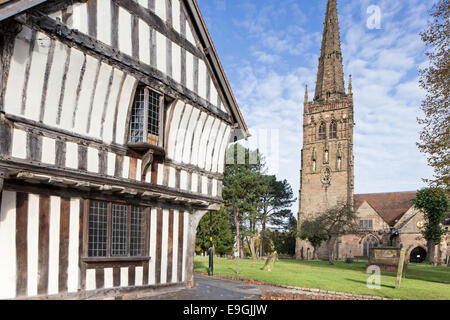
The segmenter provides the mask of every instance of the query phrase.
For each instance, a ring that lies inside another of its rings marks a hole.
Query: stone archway
[[[369,257],[370,251],[371,248],[378,247],[379,245],[379,241],[375,236],[371,235],[364,240],[363,245],[363,256],[365,257]]]
[[[425,261],[427,256],[427,252],[423,247],[419,246],[411,250],[409,257],[409,261],[412,263],[421,263]]]

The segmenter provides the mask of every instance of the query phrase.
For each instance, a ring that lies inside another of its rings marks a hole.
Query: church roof
[[[383,220],[391,226],[394,226],[397,221],[413,206],[412,201],[416,196],[416,191],[410,192],[381,193],[369,194],[359,194],[354,196],[354,206],[357,210],[364,202],[368,202],[369,205],[381,216]]]
[[[328,0],[321,48],[314,100],[317,101],[333,99],[335,100],[341,98],[345,95],[344,78],[340,37],[337,6],[336,0]]]

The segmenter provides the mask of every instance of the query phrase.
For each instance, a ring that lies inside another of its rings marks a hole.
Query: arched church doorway
[[[379,243],[378,239],[377,238],[373,236],[370,236],[366,238],[363,245],[363,256],[365,257],[369,257],[370,251],[371,248],[378,247]]]
[[[420,247],[417,247],[413,249],[410,254],[410,262],[415,263],[421,263],[425,261],[427,254],[426,250],[424,248]]]

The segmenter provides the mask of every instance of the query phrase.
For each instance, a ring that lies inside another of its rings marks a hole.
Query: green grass
[[[415,300],[450,300],[450,267],[433,267],[429,265],[409,264],[406,279],[402,279],[401,288],[395,290],[396,272],[382,272],[381,281],[381,290],[370,290],[365,283],[370,275],[366,273],[365,262],[358,262],[351,264],[339,261],[332,265],[325,261],[309,261],[281,260],[277,262],[273,272],[261,271],[265,261],[255,260],[240,260],[239,261],[239,278],[259,280],[269,283],[311,288],[334,291],[378,296],[388,298]],[[214,258],[214,274],[236,276],[236,260]],[[208,258],[196,257],[194,267],[196,271],[208,272]]]

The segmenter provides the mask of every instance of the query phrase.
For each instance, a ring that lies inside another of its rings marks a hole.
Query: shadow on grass
[[[351,279],[344,279],[347,281],[358,283],[362,284],[367,285],[367,283],[368,282],[359,280]],[[381,284],[380,286],[383,287],[393,289],[395,289],[395,286],[393,286]]]

